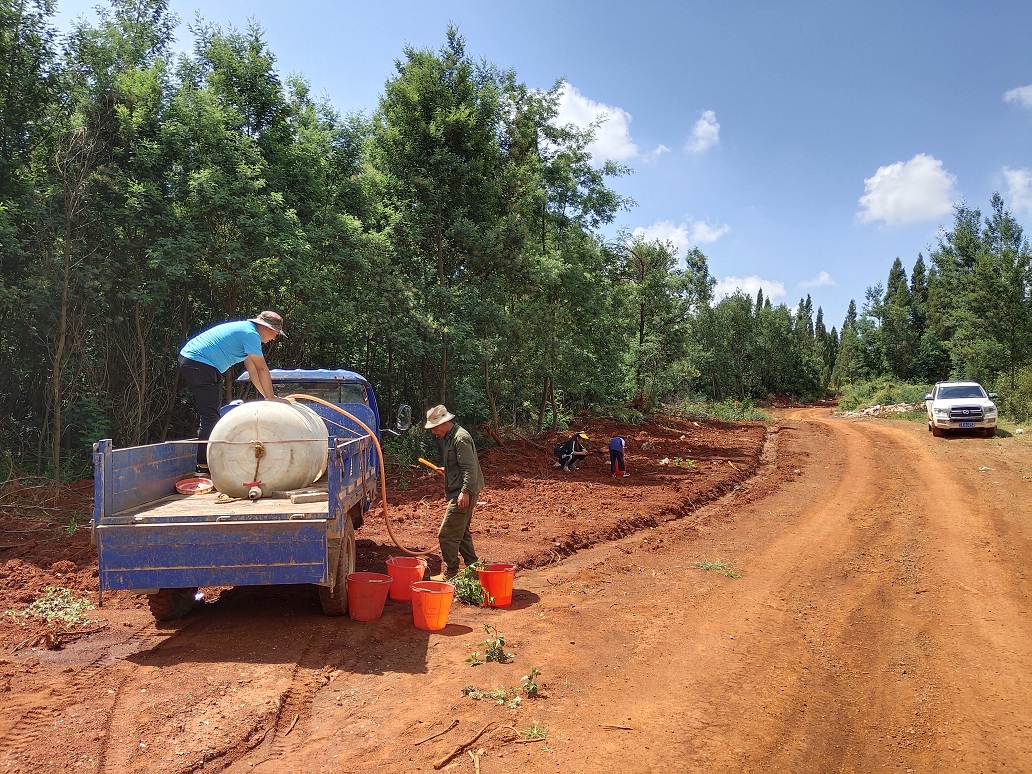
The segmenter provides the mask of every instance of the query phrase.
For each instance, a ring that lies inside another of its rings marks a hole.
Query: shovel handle
[[[418,458],[418,462],[440,474],[443,475],[444,471],[443,467],[439,467],[430,461],[424,458]]]

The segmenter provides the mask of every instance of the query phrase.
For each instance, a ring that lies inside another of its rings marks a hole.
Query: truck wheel
[[[344,526],[344,532],[342,536],[338,560],[332,588],[323,586],[318,586],[320,603],[323,613],[329,616],[343,616],[347,611],[348,603],[346,581],[347,575],[355,571],[356,563],[356,540],[352,520],[349,514],[343,518]]]
[[[997,428],[985,428],[984,433],[985,437],[989,438],[995,436],[997,432]]]
[[[149,607],[156,621],[169,621],[178,619],[187,615],[194,607],[197,588],[171,588],[161,589],[156,593],[147,595]]]
[[[938,438],[939,437],[943,437],[944,434],[942,430],[934,425],[931,425],[930,428],[933,436]]]

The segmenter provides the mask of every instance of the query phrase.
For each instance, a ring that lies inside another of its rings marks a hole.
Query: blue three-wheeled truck
[[[380,413],[372,387],[362,375],[346,370],[271,370],[277,396],[304,395],[318,400],[305,403],[323,419],[328,429],[325,476],[296,492],[276,492],[257,499],[231,498],[214,491],[203,494],[179,494],[176,484],[194,474],[197,441],[177,441],[119,449],[108,439],[94,444],[95,496],[92,530],[98,556],[101,603],[105,591],[124,590],[146,595],[155,619],[174,620],[191,612],[199,587],[280,584],[315,584],[323,610],[327,615],[343,615],[347,609],[346,575],[355,570],[355,533],[365,514],[379,496],[380,462],[376,445],[362,424],[380,439]],[[412,417],[408,405],[397,408],[397,432],[408,428]]]

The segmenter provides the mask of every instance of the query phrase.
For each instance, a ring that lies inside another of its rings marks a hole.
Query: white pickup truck
[[[997,393],[987,393],[983,387],[976,382],[966,381],[946,381],[936,383],[925,399],[928,428],[933,436],[940,437],[948,430],[980,430],[987,438],[996,435],[997,418],[998,410],[992,399],[997,397]]]

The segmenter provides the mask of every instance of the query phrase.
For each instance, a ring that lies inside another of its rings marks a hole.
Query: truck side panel
[[[127,590],[194,587],[199,586],[326,583],[327,532],[325,520],[308,521],[268,521],[245,523],[140,524],[101,527],[98,545],[101,588]]]
[[[115,449],[111,440],[103,440],[94,444],[95,488],[94,524],[98,523],[103,516],[130,509],[167,496],[175,491],[175,483],[194,471],[197,443],[166,443]]]

